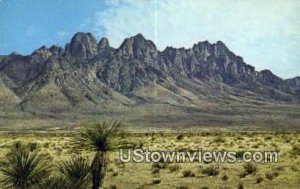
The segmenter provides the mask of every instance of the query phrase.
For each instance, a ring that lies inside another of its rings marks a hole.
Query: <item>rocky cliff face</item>
[[[199,99],[213,101],[231,96],[246,96],[250,98],[268,101],[298,101],[300,91],[300,81],[299,77],[287,80],[281,79],[268,70],[256,71],[254,67],[246,64],[243,59],[232,52],[220,41],[214,44],[205,41],[197,43],[190,49],[168,47],[162,51],[158,51],[154,43],[144,38],[141,34],[125,39],[119,48],[115,49],[110,46],[107,38],[103,38],[98,42],[91,33],[77,33],[65,47],[53,46],[49,48],[41,47],[28,56],[23,56],[15,53],[0,57],[0,70],[1,86],[14,95],[14,99],[18,100],[13,104],[24,111],[33,109],[44,111],[68,111],[76,109],[79,111],[88,108],[91,112],[95,109],[122,106],[131,106],[149,103],[193,104],[193,99]],[[148,90],[155,85],[155,91]],[[162,91],[163,99],[159,95]],[[4,100],[0,95],[0,101]]]

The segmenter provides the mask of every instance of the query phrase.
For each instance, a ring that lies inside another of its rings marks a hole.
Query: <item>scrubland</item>
[[[119,150],[109,152],[108,166],[104,184],[104,188],[122,188],[126,189],[143,188],[176,188],[180,189],[193,188],[255,188],[279,188],[283,189],[295,188],[299,188],[300,184],[300,133],[266,132],[202,132],[192,133],[164,132],[160,131],[155,133],[128,133],[125,137],[129,140],[134,143],[136,148],[142,148],[152,150],[168,151],[193,150],[201,148],[207,151],[235,151],[240,154],[246,151],[278,151],[278,163],[217,163],[213,162],[175,163],[133,163],[135,162],[123,163],[119,161]],[[19,141],[29,146],[33,150],[37,150],[39,154],[48,159],[54,170],[56,165],[60,162],[72,157],[80,155],[91,159],[93,156],[91,151],[80,151],[73,147],[70,142],[74,136],[74,132],[44,132],[10,133],[4,132],[0,134],[0,159],[3,158],[13,143]]]

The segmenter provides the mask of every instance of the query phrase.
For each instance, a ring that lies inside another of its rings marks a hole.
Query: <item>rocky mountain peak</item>
[[[202,41],[204,42],[200,42],[194,45],[192,49],[193,49],[194,52],[199,55],[203,58],[207,57],[213,54],[214,55],[217,57],[222,56],[226,56],[230,54],[230,50],[227,47],[222,41],[218,41],[215,43],[211,43],[207,41]]]
[[[110,47],[108,39],[105,37],[104,37],[99,41],[98,46],[98,51],[102,49],[104,49]]]
[[[218,54],[225,54],[229,52],[229,50],[225,44],[221,41],[217,41],[217,42],[218,43],[214,44],[215,48],[215,52]]]
[[[97,51],[97,41],[95,37],[90,33],[77,32],[72,38],[70,44],[67,44],[66,47],[66,51],[68,52],[73,56],[79,59],[87,59],[91,58],[96,55]]]
[[[221,48],[228,49],[226,45],[221,41],[217,41],[215,45],[219,48]]]
[[[50,52],[55,56],[60,56],[63,52],[65,50],[61,47],[57,45],[52,45],[49,49]]]
[[[141,59],[146,58],[151,56],[155,56],[157,53],[157,49],[154,43],[150,40],[146,40],[142,34],[138,34],[134,36],[129,38],[127,38],[125,39],[118,50],[118,54],[121,55],[127,55],[132,56],[135,58]]]
[[[31,55],[31,59],[35,61],[36,62],[40,62],[44,60],[49,58],[52,54],[46,46],[43,46],[33,52]]]
[[[205,47],[207,48],[213,45],[208,41],[207,40],[205,41],[201,41],[193,45],[193,49],[200,48],[204,48]]]
[[[207,57],[211,54],[212,50],[212,44],[207,41],[202,41],[204,42],[199,42],[196,44],[194,44],[192,49],[196,56],[201,57],[201,58],[206,60]]]
[[[50,53],[49,49],[45,46],[43,46],[35,50],[32,54],[32,55],[35,54],[43,54]]]

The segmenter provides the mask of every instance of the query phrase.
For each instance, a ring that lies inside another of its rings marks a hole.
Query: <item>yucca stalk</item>
[[[74,138],[73,143],[77,149],[92,150],[96,152],[92,162],[91,168],[92,174],[92,189],[98,189],[102,187],[105,176],[106,171],[107,155],[107,151],[120,147],[120,144],[116,144],[115,136],[120,133],[121,122],[114,122],[109,125],[105,122],[97,122],[92,124],[84,125],[85,128]]]
[[[104,151],[97,151],[92,163],[92,167],[93,183],[93,189],[97,189],[101,187],[102,187],[103,183],[106,173],[106,152]]]
[[[5,156],[4,160],[0,162],[1,167],[0,168],[1,178],[0,182],[2,186],[1,188],[29,189],[34,187],[39,183],[43,182],[44,179],[48,177],[50,173],[50,169],[45,160],[40,156],[38,154],[35,150],[31,152],[28,147],[26,147],[20,143],[16,143]]]

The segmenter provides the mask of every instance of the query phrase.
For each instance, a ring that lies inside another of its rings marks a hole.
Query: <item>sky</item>
[[[0,54],[8,54],[15,52],[25,55],[44,45],[49,47],[54,44],[64,46],[76,32],[92,32],[98,40],[102,37],[107,37],[112,47],[119,47],[123,40],[127,37],[133,36],[140,33],[155,43],[159,50],[164,50],[167,46],[191,48],[197,42],[207,40],[212,43],[223,41],[229,49],[238,55],[242,56],[246,63],[254,66],[258,70],[269,69],[274,73],[283,78],[288,78],[300,76],[300,0],[189,0],[71,0],[0,0]]]

